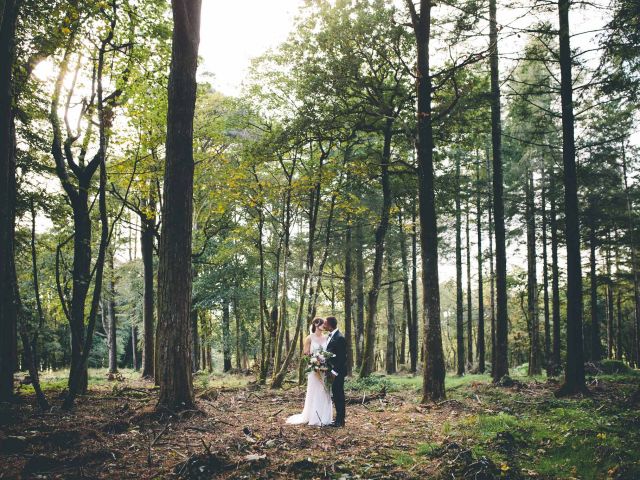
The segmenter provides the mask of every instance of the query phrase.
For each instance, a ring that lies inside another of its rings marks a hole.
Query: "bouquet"
[[[328,361],[329,359],[335,357],[335,354],[321,348],[320,349],[308,357],[308,364],[305,373],[309,373],[314,372],[318,374],[323,381],[326,389],[330,389],[333,377],[327,373],[331,370]]]

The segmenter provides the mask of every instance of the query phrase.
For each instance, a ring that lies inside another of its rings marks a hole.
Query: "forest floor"
[[[421,378],[407,375],[381,376],[348,382],[347,427],[339,429],[285,425],[286,417],[301,410],[305,389],[289,383],[287,389],[274,391],[254,384],[250,376],[210,375],[200,374],[196,376],[197,409],[176,414],[154,412],[158,394],[152,383],[138,379],[138,374],[127,370],[119,381],[107,381],[105,371],[91,371],[89,394],[79,398],[72,413],[56,408],[44,414],[36,410],[31,386],[22,386],[20,403],[0,406],[0,478],[174,478],[195,479],[218,478],[348,478],[589,479],[640,479],[640,373],[633,371],[615,374],[594,374],[589,377],[590,395],[567,399],[554,398],[557,380],[514,375],[514,383],[507,387],[492,386],[487,375],[447,376],[447,400],[432,406],[419,405]],[[44,376],[44,387],[51,400],[59,407],[65,384],[64,371]]]

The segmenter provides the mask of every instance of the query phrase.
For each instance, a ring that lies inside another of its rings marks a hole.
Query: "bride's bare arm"
[[[303,354],[306,355],[310,355],[311,336],[307,336],[304,341],[303,348]]]

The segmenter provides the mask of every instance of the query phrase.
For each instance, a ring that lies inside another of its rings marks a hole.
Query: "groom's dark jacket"
[[[346,339],[339,330],[336,330],[328,344],[326,350],[336,355],[328,360],[329,366],[344,378],[347,374],[347,348]]]

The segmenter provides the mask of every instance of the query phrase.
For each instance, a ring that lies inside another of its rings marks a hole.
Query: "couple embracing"
[[[346,350],[347,346],[345,338],[338,329],[336,317],[330,316],[325,319],[315,318],[311,324],[309,336],[305,339],[303,351],[309,358],[307,389],[304,407],[302,413],[291,416],[285,421],[290,424],[302,424],[337,427],[343,427],[345,423],[345,405],[344,382],[347,371]],[[336,413],[335,421],[333,421],[333,411],[332,398],[335,405]]]

